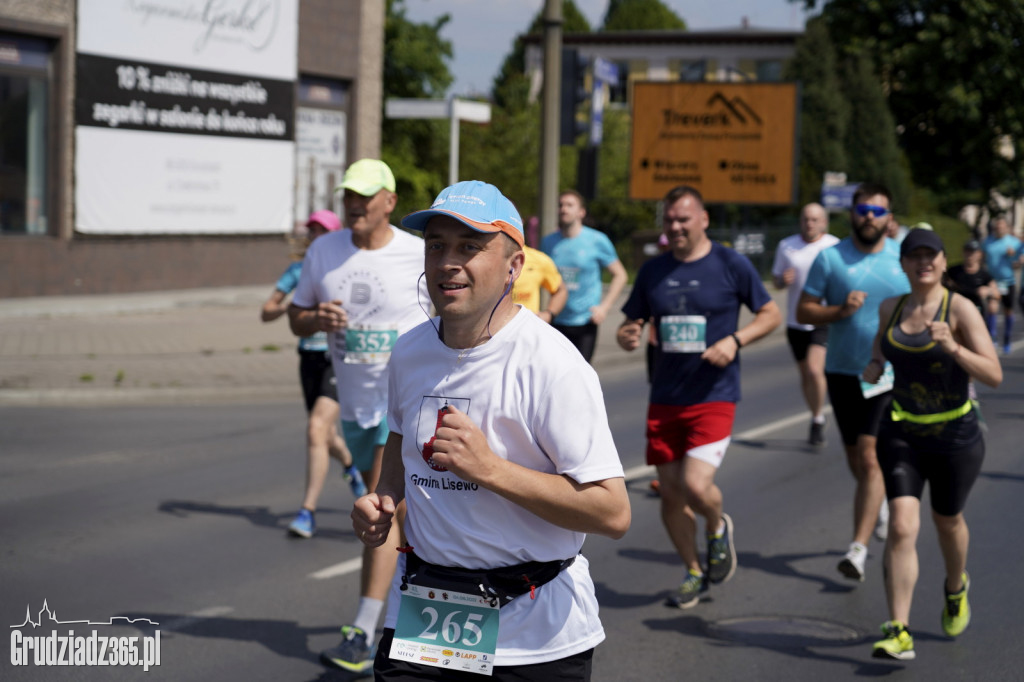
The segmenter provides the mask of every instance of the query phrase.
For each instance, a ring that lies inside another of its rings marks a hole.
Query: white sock
[[[379,617],[384,605],[384,601],[361,596],[357,612],[353,625],[359,628],[365,632],[369,639],[373,639]]]
[[[826,421],[825,417],[822,413],[817,415],[814,415],[812,419],[813,423],[818,424],[824,424]]]

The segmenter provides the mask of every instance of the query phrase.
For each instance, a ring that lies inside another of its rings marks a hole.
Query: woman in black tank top
[[[901,245],[901,263],[911,285],[911,294],[884,300],[879,310],[880,319],[871,362],[863,373],[864,379],[875,384],[882,375],[887,360],[893,367],[892,409],[880,430],[877,450],[890,508],[889,532],[884,555],[886,589],[890,620],[882,625],[883,638],[873,645],[873,656],[906,659],[914,658],[913,643],[908,627],[918,562],[916,544],[920,522],[920,502],[925,483],[929,484],[932,513],[947,571],[945,583],[946,600],[941,617],[944,632],[952,638],[960,634],[969,622],[967,555],[969,534],[962,512],[969,491],[980,471],[985,445],[968,391],[971,378],[994,387],[1002,382],[1002,369],[983,318],[971,301],[941,285],[947,262],[942,241],[932,230],[912,229]]]

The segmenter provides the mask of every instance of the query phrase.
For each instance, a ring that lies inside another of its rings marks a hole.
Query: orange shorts
[[[648,440],[646,459],[648,465],[659,465],[679,460],[686,456],[693,456],[717,467],[729,442],[734,421],[736,405],[731,402],[711,402],[686,406],[651,404],[648,410],[646,435]]]

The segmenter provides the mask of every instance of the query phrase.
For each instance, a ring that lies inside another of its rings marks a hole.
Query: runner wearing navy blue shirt
[[[648,261],[640,270],[630,296],[622,309],[626,318],[617,331],[617,342],[629,352],[646,343],[642,326],[650,320],[657,327],[660,344],[655,348],[647,424],[647,462],[657,468],[663,524],[688,573],[669,603],[684,609],[697,604],[708,583],[722,583],[732,577],[736,568],[732,519],[723,512],[722,493],[713,480],[730,440],[736,403],[740,398],[739,348],[769,334],[781,321],[781,313],[747,258],[707,238],[709,218],[698,190],[680,185],[669,192],[664,199],[663,227],[671,250]],[[696,541],[697,514],[705,518],[707,539],[707,574],[699,559]],[[755,313],[753,320],[741,329],[737,328],[741,304]]]

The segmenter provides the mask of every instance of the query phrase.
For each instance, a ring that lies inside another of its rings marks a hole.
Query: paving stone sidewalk
[[[23,298],[0,300],[0,405],[84,405],[288,401],[301,402],[295,341],[284,318],[265,324],[259,318],[260,307],[272,289],[273,285],[99,296]],[[642,353],[626,354],[615,346],[614,330],[621,318],[617,312],[602,327],[594,364],[598,367],[642,361]]]

